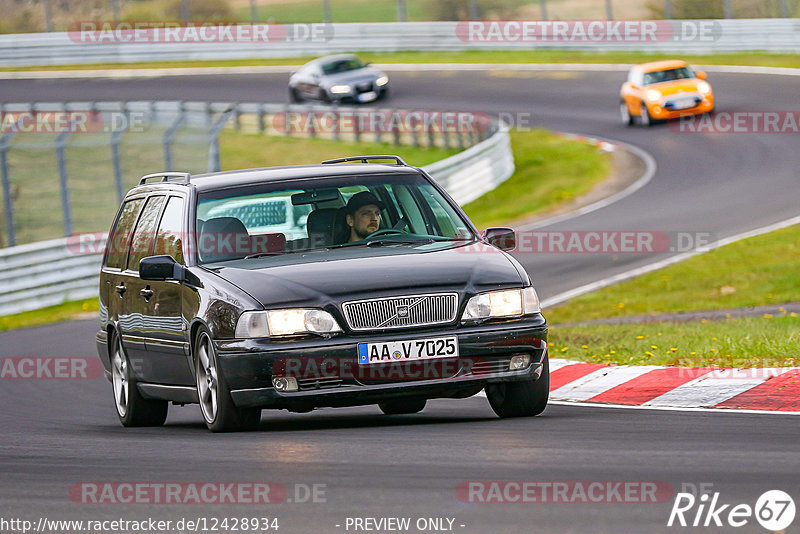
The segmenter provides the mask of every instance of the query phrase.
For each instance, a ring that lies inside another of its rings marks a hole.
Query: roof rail
[[[160,182],[178,181],[181,183],[189,183],[191,175],[187,172],[180,172],[166,171],[164,172],[156,173],[143,176],[139,181],[139,185],[144,185],[150,179],[156,178],[160,178]],[[179,180],[169,180],[172,178],[181,179]]]
[[[322,164],[334,164],[355,161],[359,161],[366,164],[371,160],[395,160],[395,164],[401,166],[408,166],[399,156],[393,155],[370,155],[366,156],[357,156],[340,158],[323,161]]]

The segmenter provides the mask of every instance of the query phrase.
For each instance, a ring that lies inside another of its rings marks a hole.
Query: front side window
[[[128,255],[127,269],[138,271],[140,261],[145,257],[152,255],[152,249],[155,236],[155,230],[164,200],[165,196],[151,196],[147,201],[138,220],[131,242],[130,251]]]
[[[290,181],[199,193],[196,213],[199,257],[200,264],[270,255],[285,255],[309,251],[326,251],[333,254],[335,250],[351,247],[410,246],[438,242],[461,242],[477,238],[468,223],[441,193],[421,175],[406,174],[335,177]]]
[[[173,196],[169,198],[160,222],[157,234],[155,246],[154,255],[168,255],[173,257],[178,263],[183,264],[184,260],[182,247],[183,221],[183,210],[184,202],[182,198]]]

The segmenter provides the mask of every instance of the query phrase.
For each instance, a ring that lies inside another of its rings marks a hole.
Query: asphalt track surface
[[[673,499],[652,503],[469,503],[459,500],[455,488],[464,481],[498,480],[555,481],[652,481],[666,483],[676,492],[686,485],[712,484],[722,503],[753,505],[764,490],[781,489],[800,501],[800,460],[797,455],[798,419],[792,416],[709,412],[704,413],[551,405],[540,418],[498,421],[482,396],[459,401],[432,401],[421,415],[386,417],[375,407],[315,411],[310,414],[264,413],[259,433],[214,436],[205,430],[198,407],[172,408],[164,429],[124,429],[117,423],[108,382],[98,380],[0,380],[0,517],[65,519],[219,517],[278,517],[282,532],[345,532],[347,517],[410,517],[413,523],[420,517],[454,517],[453,530],[464,532],[666,532]],[[632,143],[653,155],[658,167],[653,179],[635,193],[607,207],[547,228],[561,230],[640,230],[702,232],[721,239],[798,215],[800,200],[797,171],[800,155],[797,134],[681,134],[662,124],[646,130],[619,125],[616,94],[624,75],[618,72],[506,73],[456,72],[393,72],[391,107],[502,112],[531,112],[535,125]],[[116,80],[0,80],[0,94],[6,102],[76,100],[169,99],[285,102],[287,75],[238,75]],[[72,502],[68,493],[72,484],[89,481],[145,482],[270,481],[285,485],[292,499],[295,484],[326,484],[325,502],[226,506],[188,505],[89,505]],[[519,254],[544,298],[664,258],[667,254]],[[799,77],[711,73],[720,111],[794,110],[800,88]],[[92,320],[0,334],[0,356],[79,356],[94,355]],[[764,532],[753,518],[739,532]]]

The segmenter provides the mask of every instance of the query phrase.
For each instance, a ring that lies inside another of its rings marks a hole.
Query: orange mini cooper
[[[655,120],[665,120],[687,115],[693,115],[712,112],[714,108],[714,98],[712,88],[706,80],[706,74],[701,71],[694,71],[686,62],[677,60],[667,60],[641,64],[630,69],[626,83],[622,85],[620,93],[620,108],[621,118],[624,124],[632,125],[637,119],[640,125],[647,127]]]

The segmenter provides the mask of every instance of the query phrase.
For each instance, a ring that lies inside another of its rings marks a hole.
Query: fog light
[[[275,389],[280,392],[289,392],[298,391],[298,386],[297,381],[295,377],[273,377],[272,382]]]
[[[509,370],[519,370],[523,369],[528,366],[531,357],[527,354],[520,354],[512,356],[509,365]]]

